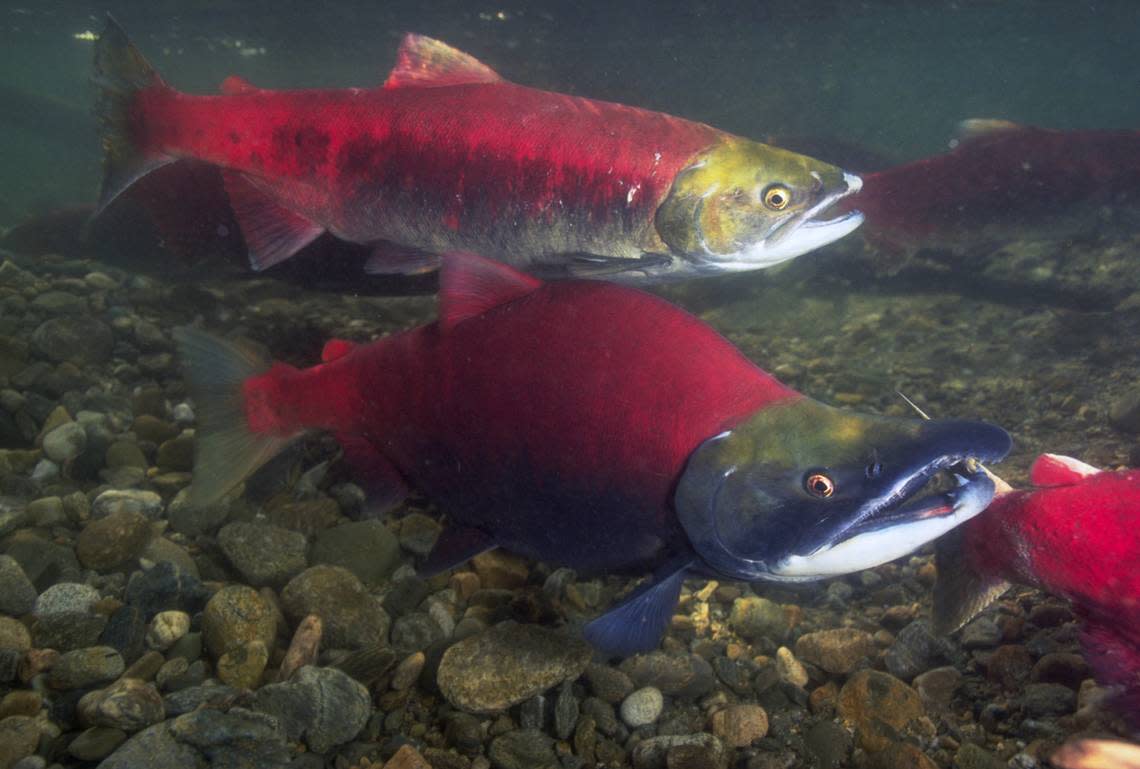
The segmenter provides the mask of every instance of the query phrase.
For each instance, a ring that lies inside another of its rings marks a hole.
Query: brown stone
[[[298,626],[280,666],[278,680],[283,681],[288,680],[295,671],[306,665],[316,665],[323,629],[322,621],[318,615],[310,614],[305,617]]]
[[[892,743],[883,750],[869,755],[866,769],[939,769],[938,764],[914,745],[907,743]]]
[[[852,672],[859,663],[876,652],[874,638],[867,632],[851,628],[836,628],[804,634],[795,643],[795,655],[800,659],[815,665],[832,674],[843,675]]]
[[[986,663],[986,678],[1008,690],[1014,690],[1018,689],[1029,680],[1033,666],[1033,658],[1027,649],[1020,645],[1001,645],[990,654]]]
[[[766,736],[769,724],[767,714],[763,707],[753,704],[734,704],[713,713],[710,720],[712,733],[723,740],[728,746],[741,748],[750,746],[753,741]]]
[[[151,538],[152,532],[149,520],[141,513],[130,511],[119,511],[99,519],[92,520],[79,534],[76,541],[76,555],[84,567],[99,571],[110,570],[138,556]]]
[[[841,690],[838,699],[838,712],[843,719],[854,726],[859,746],[870,752],[884,750],[902,734],[911,723],[924,715],[922,700],[916,691],[900,680],[886,673],[872,670],[862,670],[851,676]]]
[[[120,729],[126,732],[135,732],[163,720],[165,712],[162,698],[153,684],[130,678],[121,678],[103,689],[90,692],[80,699],[78,706],[81,721],[86,726]]]
[[[37,720],[28,716],[13,715],[0,720],[0,767],[7,769],[23,758],[32,754],[37,748],[40,738],[40,729]]]
[[[273,609],[257,591],[250,587],[239,585],[230,585],[215,593],[206,605],[202,620],[203,638],[207,647],[217,658],[231,648],[238,647],[255,640],[260,641],[267,649],[273,645],[277,628],[277,620]]]
[[[217,660],[217,677],[225,684],[241,689],[255,689],[259,684],[268,663],[269,654],[263,641],[255,640],[231,649]]]
[[[496,549],[479,554],[472,559],[472,564],[483,588],[490,589],[513,589],[523,586],[527,581],[529,574],[528,566],[522,558],[502,550]]]
[[[12,715],[34,716],[38,714],[43,705],[43,696],[38,692],[30,690],[18,690],[7,693],[0,702],[0,720]]]
[[[405,744],[383,765],[383,769],[432,769],[431,765],[424,758],[412,745]]]

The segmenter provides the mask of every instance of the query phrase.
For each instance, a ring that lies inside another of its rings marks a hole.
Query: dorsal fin
[[[492,69],[475,58],[440,41],[424,36],[410,33],[405,35],[398,50],[396,63],[384,84],[385,89],[408,87],[434,87],[476,83],[488,83],[503,82],[501,76]]]
[[[1099,473],[1100,469],[1076,459],[1066,456],[1054,454],[1042,454],[1035,461],[1030,470],[1030,478],[1033,485],[1040,487],[1048,487],[1073,485],[1092,475]]]
[[[221,83],[220,90],[223,95],[231,95],[255,92],[261,90],[248,81],[236,75],[232,75],[225,78]]]
[[[956,135],[959,141],[965,141],[1000,132],[1025,129],[1023,125],[1009,120],[992,118],[976,118],[963,120],[958,123]]]
[[[542,281],[518,271],[505,264],[469,253],[456,253],[444,255],[440,274],[439,325],[445,332],[462,321],[482,314],[493,308],[527,295],[542,285]]]
[[[327,341],[322,350],[321,357],[322,363],[328,363],[343,357],[353,350],[357,347],[357,343],[345,339],[332,338]]]

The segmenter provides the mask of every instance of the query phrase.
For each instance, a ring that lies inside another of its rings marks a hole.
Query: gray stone
[[[327,564],[346,568],[367,585],[376,585],[389,576],[398,564],[400,548],[397,538],[385,525],[375,519],[347,523],[318,532],[313,546],[312,559],[313,564]]]
[[[979,617],[964,627],[960,639],[960,645],[966,650],[992,648],[1001,643],[1002,637],[1001,630],[993,620],[988,617]]]
[[[713,735],[705,733],[682,735],[672,735],[652,737],[637,744],[632,751],[631,760],[634,769],[666,769],[668,757],[671,752],[678,749],[690,749],[698,751],[707,757],[707,762],[703,765],[711,767],[721,767],[727,763],[727,751],[722,741]]]
[[[576,679],[582,673],[593,652],[588,644],[580,638],[563,635],[541,627],[506,622],[455,644],[444,653],[438,671],[438,684],[443,694],[453,706],[473,713],[494,713],[522,702],[564,681]]]
[[[92,503],[91,514],[93,518],[102,518],[117,512],[131,512],[140,514],[151,520],[161,519],[164,507],[161,496],[151,491],[132,489],[110,489],[99,494]]]
[[[430,615],[420,612],[414,612],[397,618],[392,625],[390,634],[392,647],[399,653],[404,654],[425,650],[438,641],[444,640],[445,635],[439,624]]]
[[[124,597],[125,602],[139,609],[148,620],[160,611],[177,609],[192,614],[202,610],[205,605],[209,595],[198,579],[182,570],[172,562],[161,562],[146,570],[133,573],[127,585]]]
[[[191,712],[200,708],[219,709],[227,709],[230,703],[234,702],[242,693],[239,689],[214,682],[210,682],[186,688],[170,693],[164,698],[165,710],[168,718],[172,718]]]
[[[176,767],[186,769],[281,769],[289,764],[290,756],[283,734],[271,718],[240,708],[233,708],[226,712],[210,709],[191,712],[153,726],[132,737],[102,763],[98,769],[137,769],[141,767]]]
[[[888,671],[896,677],[909,682],[916,676],[942,664],[952,661],[953,645],[944,637],[933,633],[928,622],[924,620],[917,620],[904,627],[897,635],[895,641],[887,651],[885,657],[885,664]]]
[[[306,539],[302,534],[266,524],[236,522],[225,525],[218,533],[218,544],[231,563],[249,584],[256,587],[268,586],[280,587],[306,568]]]
[[[112,331],[106,324],[95,318],[83,316],[65,316],[48,320],[35,329],[31,337],[32,348],[41,356],[56,362],[69,361],[78,365],[102,363],[110,359],[114,343]]]
[[[43,449],[46,456],[54,462],[63,464],[77,457],[86,447],[87,435],[82,425],[75,422],[67,422],[52,430],[45,435],[43,441]]]
[[[53,315],[80,315],[88,311],[88,306],[85,298],[63,291],[53,291],[44,292],[36,296],[31,303],[32,307]]]
[[[88,725],[120,729],[126,732],[135,732],[163,720],[165,713],[163,699],[153,684],[133,678],[123,678],[103,689],[90,692],[80,700],[79,709],[83,722]]]
[[[191,746],[179,743],[170,733],[169,723],[159,723],[135,735],[117,749],[100,764],[98,769],[138,769],[142,767],[177,767],[181,769],[207,769],[209,765],[204,757]]]
[[[170,732],[179,742],[196,748],[209,762],[210,769],[278,769],[289,761],[290,755],[282,730],[272,717],[235,707],[224,713],[217,710],[202,710],[186,714],[170,722]]]
[[[40,528],[49,528],[59,525],[64,525],[69,521],[62,499],[56,495],[37,499],[27,504],[27,511],[32,526]]]
[[[20,652],[24,652],[30,649],[32,641],[31,633],[25,625],[16,619],[0,615],[0,649],[11,649]]]
[[[97,590],[85,584],[77,583],[59,583],[48,588],[39,595],[34,604],[33,613],[35,617],[40,619],[73,614],[88,614],[101,597]]]
[[[43,591],[57,584],[77,582],[81,575],[81,570],[73,550],[69,547],[52,542],[31,532],[19,531],[6,538],[5,552],[19,563],[25,574],[39,590]]]
[[[68,753],[73,757],[83,761],[98,761],[109,755],[127,739],[127,733],[121,730],[103,727],[91,727],[72,740],[67,749]]]
[[[304,740],[313,752],[324,753],[334,746],[351,740],[363,729],[371,712],[371,700],[367,689],[339,669],[305,666],[298,670],[290,681],[261,687],[256,693],[253,709],[275,717],[290,740]]]
[[[664,699],[661,691],[655,687],[649,686],[637,690],[631,693],[621,704],[620,713],[622,720],[631,728],[639,728],[656,722],[662,712],[664,705]]]
[[[84,688],[109,681],[121,675],[125,669],[124,661],[117,650],[106,646],[98,646],[69,651],[61,655],[48,673],[48,683],[52,688],[64,690]]]
[[[1026,685],[1021,697],[1021,704],[1027,715],[1035,717],[1066,715],[1073,712],[1076,706],[1076,695],[1073,690],[1061,684],[1051,683],[1033,683]]]
[[[360,648],[387,642],[390,620],[379,600],[368,592],[357,577],[344,568],[322,565],[311,567],[295,577],[286,585],[281,594],[284,611],[294,625],[310,614],[317,614],[322,620],[326,646],[334,648]]]
[[[604,664],[596,663],[590,663],[583,674],[593,694],[609,703],[616,704],[620,702],[634,690],[633,681],[624,673],[617,669]]]
[[[35,587],[24,573],[22,568],[16,560],[4,554],[0,559],[0,613],[15,617],[20,617],[32,611],[35,605],[37,594]]]
[[[525,729],[506,733],[497,737],[492,741],[489,751],[492,766],[496,769],[558,769],[559,765],[553,746],[553,739],[536,729]]]
[[[224,497],[219,501],[204,505],[193,505],[188,502],[189,488],[179,491],[169,505],[167,517],[173,530],[188,536],[197,536],[211,532],[226,522],[230,512],[230,500]]]
[[[1111,404],[1108,415],[1108,420],[1111,425],[1120,431],[1132,434],[1140,433],[1140,391],[1132,390],[1120,397]]]
[[[691,654],[678,656],[659,651],[628,658],[621,663],[619,669],[631,678],[637,687],[654,686],[667,696],[678,696],[690,698],[697,698],[712,691],[717,686],[717,680],[709,663],[700,657]]]
[[[573,735],[580,715],[579,701],[574,692],[572,682],[568,681],[563,683],[555,700],[554,711],[554,730],[555,736],[562,740],[567,740]]]
[[[137,607],[126,605],[116,610],[107,621],[99,637],[99,643],[117,649],[127,664],[132,663],[142,655],[144,648],[143,644],[146,627],[142,613]]]
[[[10,533],[26,525],[31,516],[24,505],[15,500],[0,499],[0,537],[6,536]]]

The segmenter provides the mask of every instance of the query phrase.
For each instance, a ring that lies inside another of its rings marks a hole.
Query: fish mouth
[[[862,188],[862,179],[854,174],[843,172],[843,182],[810,207],[789,217],[775,225],[764,238],[733,253],[721,255],[707,254],[708,263],[718,271],[734,271],[753,270],[773,266],[841,239],[858,228],[864,222],[864,215],[858,210],[846,211],[828,219],[818,218],[839,201],[856,193]]]
[[[885,498],[869,502],[864,512],[845,529],[835,532],[830,543],[806,555],[791,555],[774,565],[770,572],[775,579],[798,580],[835,576],[877,566],[903,556],[944,534],[982,512],[993,499],[996,485],[981,463],[1001,460],[1004,453],[988,452],[986,456],[968,455],[950,455],[938,457],[904,480]]]

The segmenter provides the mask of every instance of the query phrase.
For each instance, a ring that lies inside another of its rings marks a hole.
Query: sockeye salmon
[[[447,525],[424,569],[433,572],[456,565],[480,551],[500,546],[526,556],[588,572],[641,569],[654,571],[654,581],[587,626],[587,637],[606,652],[627,653],[656,646],[675,605],[686,573],[749,580],[808,580],[859,570],[899,557],[981,511],[992,497],[993,484],[976,463],[1001,459],[1010,447],[1010,437],[1000,428],[982,422],[891,418],[840,410],[808,399],[761,370],[708,326],[658,297],[611,282],[571,280],[546,283],[480,256],[457,255],[442,262],[439,321],[360,346],[335,340],[325,347],[324,362],[306,370],[264,362],[242,347],[188,327],[176,332],[199,420],[192,503],[214,501],[305,430],[326,430],[337,436],[360,477],[401,497],[410,485],[427,494],[446,512]],[[918,494],[942,470],[960,481],[947,493]]]
[[[866,217],[865,236],[873,242],[896,250],[939,249],[953,252],[1003,244],[1024,237],[1132,236],[1140,230],[1140,130],[1052,130],[997,120],[963,120],[952,151],[864,175],[865,187],[842,205],[860,208]]]
[[[649,110],[539,90],[507,82],[485,64],[438,41],[415,35],[405,36],[394,68],[382,87],[366,89],[270,91],[230,77],[219,96],[193,96],[169,88],[110,18],[96,46],[95,68],[105,155],[100,211],[140,177],[165,164],[190,157],[222,168],[227,192],[256,270],[285,260],[326,231],[347,241],[375,245],[366,270],[414,274],[436,268],[439,253],[462,249],[482,253],[521,268],[553,274],[618,274],[630,279],[672,279],[770,266],[831,242],[854,230],[862,220],[856,211],[822,218],[834,202],[860,189],[860,178],[820,161],[725,133],[710,126]]]
[[[934,616],[936,628],[946,633],[964,625],[1015,582],[1034,586],[1068,599],[1083,624],[1082,644],[1088,660],[1101,683],[1118,687],[1121,712],[1140,728],[1140,470],[1103,471],[1067,456],[1041,454],[1031,469],[1032,489],[999,492],[986,511],[937,543],[938,580],[935,587]]]

